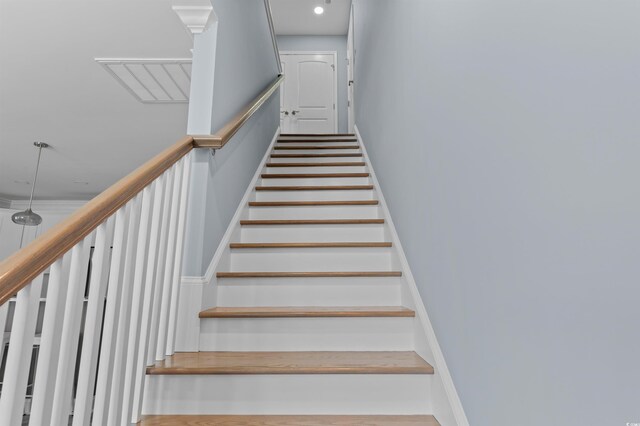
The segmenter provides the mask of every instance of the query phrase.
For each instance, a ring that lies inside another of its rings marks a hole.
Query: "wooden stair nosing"
[[[370,173],[364,172],[360,173],[289,173],[291,174],[283,173],[265,173],[261,174],[261,179],[288,179],[321,178],[363,178],[370,177]]]
[[[327,185],[323,186],[315,185],[308,186],[256,186],[255,189],[257,191],[325,191],[325,190],[329,191],[333,190],[337,191],[348,190],[373,190],[375,186],[371,185]]]
[[[440,426],[435,417],[428,415],[145,415],[137,425],[142,426]]]
[[[396,351],[364,352],[360,351],[324,352],[299,351],[301,352],[187,352],[177,353],[147,368],[147,374],[152,375],[246,375],[269,374],[433,374],[434,368],[413,351]]]
[[[318,277],[323,278],[346,278],[363,277],[367,278],[402,277],[402,271],[331,271],[309,272],[297,272],[289,271],[285,272],[269,271],[253,271],[231,272],[216,272],[216,278],[314,278]]]
[[[364,155],[361,153],[338,153],[316,154],[292,153],[290,154],[271,154],[270,157],[273,158],[333,158],[331,157],[340,158],[357,157],[361,157]]]
[[[265,167],[304,167],[363,167],[367,166],[365,162],[328,162],[326,163],[267,163]]]
[[[355,225],[378,224],[384,224],[386,220],[382,219],[314,219],[306,220],[240,220],[240,226],[249,226],[294,225]]]
[[[230,249],[257,249],[292,248],[387,248],[392,247],[392,242],[297,242],[293,243],[230,243]]]
[[[328,146],[324,145],[316,146],[279,146],[275,145],[274,150],[356,150],[360,148],[359,145],[344,145]]]
[[[266,207],[309,206],[351,206],[374,205],[379,205],[379,200],[348,200],[342,201],[336,200],[338,201],[251,201],[248,203],[250,207]]]

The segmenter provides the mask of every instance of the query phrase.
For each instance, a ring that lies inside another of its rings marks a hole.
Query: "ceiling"
[[[325,4],[325,0],[271,0],[271,6],[276,34],[281,35],[347,35],[351,0],[332,0],[329,4]],[[324,14],[320,15],[316,15],[313,11],[316,6],[323,6],[325,10]]]
[[[55,0],[0,0],[0,198],[17,200],[28,198],[37,155],[33,141],[44,141],[52,146],[43,152],[35,197],[41,199],[89,199],[183,136],[186,130],[187,105],[167,103],[147,104],[140,102],[97,62],[94,58],[190,58],[193,42],[186,28],[171,8],[175,1],[165,0]]]

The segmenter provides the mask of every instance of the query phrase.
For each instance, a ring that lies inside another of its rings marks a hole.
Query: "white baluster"
[[[151,313],[153,308],[152,304],[155,299],[155,294],[159,286],[156,286],[156,271],[159,248],[158,243],[161,231],[160,227],[162,219],[164,184],[164,176],[160,176],[154,183],[154,188],[153,205],[151,215],[151,228],[149,234],[149,253],[147,259],[143,308],[140,329],[141,336],[140,337],[138,353],[134,369],[135,375],[135,387],[131,409],[131,423],[138,423],[141,411],[141,405],[144,389],[146,369],[146,363],[150,333]]]
[[[93,403],[93,397],[97,364],[105,296],[107,288],[108,274],[110,263],[115,217],[111,217],[97,228],[96,235],[95,248],[92,257],[92,265],[89,288],[89,293],[83,337],[83,341],[81,355],[73,418],[73,426],[82,426],[89,425]]]
[[[120,416],[122,404],[122,398],[127,348],[128,342],[128,333],[130,324],[131,302],[133,291],[134,266],[136,262],[138,227],[140,222],[141,198],[140,193],[135,200],[131,212],[127,234],[126,253],[124,267],[124,273],[122,283],[122,292],[118,323],[118,329],[115,343],[114,364],[113,362],[111,389],[109,401],[109,407],[107,421],[108,425],[120,426]]]
[[[134,267],[133,290],[130,323],[128,331],[128,339],[122,397],[121,419],[120,424],[126,425],[131,417],[131,410],[135,381],[138,352],[143,338],[140,330],[143,302],[145,295],[145,277],[147,262],[147,248],[149,241],[149,228],[151,224],[151,208],[154,192],[152,187],[148,186],[142,192],[142,206],[138,231],[136,255],[136,262]]]
[[[181,162],[174,166],[175,170],[175,175],[172,192],[172,201],[169,225],[166,261],[167,264],[165,268],[162,299],[160,314],[159,331],[156,352],[156,360],[161,360],[165,357],[168,327],[170,300],[172,289],[173,270],[176,247],[179,202],[182,176],[183,163]]]
[[[147,354],[146,365],[152,365],[156,358],[156,350],[159,331],[160,312],[162,303],[162,297],[164,290],[164,277],[167,260],[166,256],[171,205],[172,203],[174,170],[173,168],[166,172],[166,179],[164,183],[164,200],[162,214],[161,235],[160,233],[158,260],[156,271],[156,282],[157,287],[154,297],[152,307],[152,315],[150,329],[150,336]]]
[[[114,361],[115,343],[117,332],[122,289],[122,281],[126,252],[127,231],[131,209],[134,202],[132,201],[115,213],[115,226],[112,250],[112,259],[110,267],[107,297],[104,319],[98,370],[98,374],[92,424],[96,426],[103,426],[106,422],[109,406],[111,390],[112,369]]]
[[[173,283],[169,321],[167,342],[166,347],[166,356],[174,355],[175,349],[175,340],[181,283],[183,254],[186,214],[190,180],[191,153],[184,160],[184,166],[181,191],[177,229],[176,248],[173,272]]]
[[[81,320],[83,305],[83,298],[86,284],[91,243],[91,234],[72,248],[71,256],[70,276],[68,286],[60,344],[60,352],[57,369],[51,420],[51,425],[67,425],[70,413],[71,401]]]
[[[32,353],[44,274],[40,274],[36,279],[18,292],[13,318],[11,333],[0,402],[0,424],[7,425],[16,425],[21,423],[24,410],[28,375]]]
[[[45,308],[40,344],[29,423],[32,426],[39,426],[47,424],[51,416],[59,355],[66,298],[68,287],[68,281],[71,257],[71,253],[67,252],[63,257],[51,265],[47,290]]]
[[[9,306],[10,302],[8,301],[0,306],[0,366],[2,363],[4,352],[4,336],[6,325],[9,310]]]

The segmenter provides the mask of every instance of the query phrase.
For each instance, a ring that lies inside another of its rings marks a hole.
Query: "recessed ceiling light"
[[[320,6],[318,6],[314,8],[314,13],[318,15],[320,15],[324,13],[324,8]]]

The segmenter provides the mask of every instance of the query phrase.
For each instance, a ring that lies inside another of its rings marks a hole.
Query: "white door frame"
[[[333,111],[334,119],[334,133],[338,133],[338,93],[337,70],[338,64],[337,55],[337,51],[284,51],[280,50],[280,55],[312,55],[316,54],[321,55],[333,55],[335,68],[333,75],[333,103],[334,107]]]
[[[347,124],[349,133],[355,133],[355,108],[354,104],[355,100],[355,89],[354,85],[355,75],[355,26],[354,19],[355,15],[354,10],[355,4],[351,3],[347,41],[347,90],[347,108],[348,122]]]

